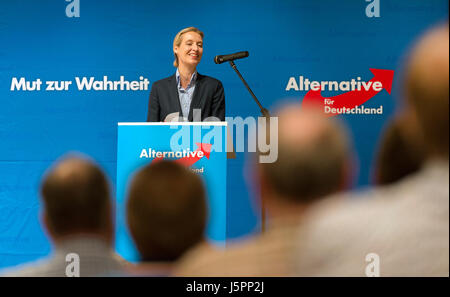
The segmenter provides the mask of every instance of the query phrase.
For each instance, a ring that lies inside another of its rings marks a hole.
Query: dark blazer
[[[224,90],[221,82],[214,78],[197,73],[197,79],[188,117],[188,121],[193,121],[193,109],[201,109],[201,119],[202,121],[209,117],[213,116],[225,122],[225,101]],[[181,117],[182,113],[178,92],[178,88],[175,74],[167,78],[154,82],[150,94],[148,109],[148,113],[147,122],[157,122],[164,121],[167,115],[178,111]]]

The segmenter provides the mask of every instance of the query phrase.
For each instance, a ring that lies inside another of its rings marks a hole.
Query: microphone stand
[[[266,119],[266,120],[270,118],[270,115],[268,110],[262,106],[260,102],[252,91],[247,83],[237,68],[234,62],[234,60],[229,61],[229,63],[235,71],[242,81],[253,98],[256,103],[259,107],[262,114]]]
[[[229,61],[229,63],[235,71],[253,98],[256,103],[259,107],[262,114],[265,117],[266,121],[266,140],[271,138],[270,137],[270,115],[268,110],[262,106],[260,102],[252,91],[251,89],[237,68],[234,62],[234,60]],[[261,232],[264,233],[266,228],[266,223],[265,204],[262,198],[261,200]]]

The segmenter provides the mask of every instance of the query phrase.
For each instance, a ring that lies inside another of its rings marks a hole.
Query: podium
[[[126,207],[127,189],[135,171],[157,159],[164,159],[175,160],[199,174],[203,180],[206,187],[208,209],[209,213],[205,237],[214,244],[224,246],[226,238],[226,174],[227,154],[226,150],[227,144],[227,122],[188,122],[146,123],[118,123],[116,199],[116,226],[115,243],[116,251],[125,259],[132,262],[139,261],[139,255],[130,236],[126,222]],[[198,154],[199,150],[204,153]]]

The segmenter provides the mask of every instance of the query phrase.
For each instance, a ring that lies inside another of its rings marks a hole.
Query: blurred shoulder
[[[201,243],[186,253],[182,258],[178,260],[173,271],[173,275],[178,276],[217,276],[214,267],[220,267],[224,260],[225,254],[225,249],[208,243]]]

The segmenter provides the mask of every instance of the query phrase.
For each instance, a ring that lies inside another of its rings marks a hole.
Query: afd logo
[[[70,2],[66,7],[65,13],[68,18],[72,18],[74,17],[79,18],[80,16],[80,0],[65,0],[66,2]]]
[[[391,93],[392,83],[395,71],[391,70],[370,68],[370,72],[374,75],[371,80],[367,81],[362,80],[360,76],[347,81],[313,81],[303,76],[299,76],[297,81],[296,77],[290,77],[285,90],[307,91],[302,101],[302,105],[309,105],[313,104],[322,109],[326,115],[331,116],[342,114],[383,114],[383,105],[376,108],[366,108],[362,105],[385,89],[389,95]],[[335,96],[327,97],[322,96],[321,91],[340,91],[344,93]]]
[[[196,143],[198,149],[194,151],[190,151],[189,148],[184,150],[178,151],[156,151],[151,148],[146,149],[146,148],[141,149],[140,158],[155,158],[150,162],[154,163],[166,159],[171,159],[175,162],[189,168],[192,166],[198,161],[205,157],[209,159],[212,149],[212,145],[205,143]],[[199,168],[190,168],[193,171],[202,175],[205,171],[205,167]],[[179,159],[173,159],[177,157]]]
[[[172,158],[179,158],[174,161],[187,167],[191,166],[204,157],[209,159],[212,149],[212,145],[207,143],[196,143],[198,149],[194,151],[190,151],[189,148],[184,150],[178,151],[156,151],[151,148],[142,148],[139,158],[154,158],[152,162],[157,162],[167,158]]]

